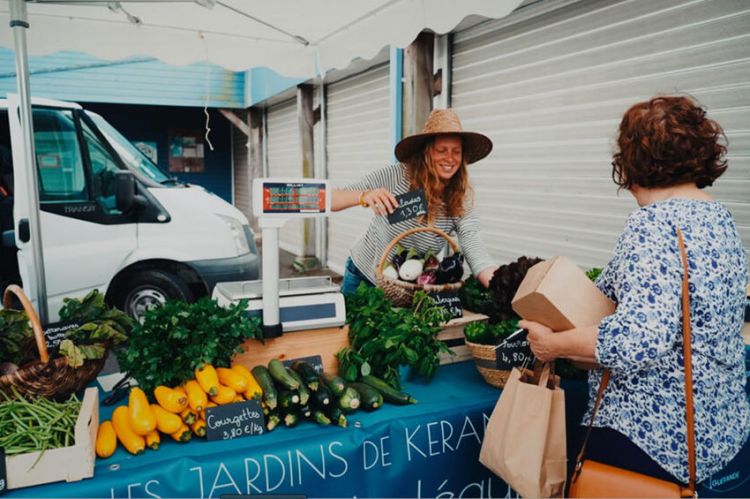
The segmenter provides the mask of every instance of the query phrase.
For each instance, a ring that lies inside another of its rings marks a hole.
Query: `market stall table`
[[[59,483],[11,491],[7,497],[219,497],[224,494],[300,493],[313,497],[432,497],[439,495],[458,497],[504,497],[512,495],[505,484],[477,462],[486,422],[496,402],[499,391],[484,383],[471,361],[442,366],[432,383],[406,382],[406,389],[420,401],[417,405],[399,406],[387,405],[372,414],[360,411],[349,416],[349,428],[323,427],[306,421],[293,428],[280,428],[269,434],[227,441],[209,442],[198,439],[180,445],[166,438],[159,451],[147,451],[144,455],[131,456],[121,448],[109,459],[97,461],[94,478],[74,483]],[[727,468],[709,479],[699,491],[702,497],[750,497],[750,443]],[[586,404],[587,395],[585,382],[564,380],[569,428],[579,422]],[[112,408],[102,407],[102,418],[108,418]],[[750,353],[747,349],[747,366],[750,374]]]

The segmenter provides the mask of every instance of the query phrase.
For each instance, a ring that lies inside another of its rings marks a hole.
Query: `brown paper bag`
[[[523,497],[562,497],[565,485],[567,460],[564,392],[559,386],[559,377],[552,375],[550,364],[545,364],[538,378],[529,372],[514,368],[488,422],[480,454],[480,462],[500,477]]]

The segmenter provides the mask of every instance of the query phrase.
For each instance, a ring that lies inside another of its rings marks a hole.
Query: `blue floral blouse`
[[[667,471],[683,482],[688,482],[683,355],[682,351],[681,298],[682,265],[676,232],[677,226],[682,229],[688,255],[692,334],[692,352],[698,482],[721,470],[739,451],[750,434],[750,404],[745,392],[744,343],[741,335],[748,272],[745,253],[731,215],[723,205],[717,202],[683,199],[669,199],[640,208],[631,214],[617,243],[614,256],[597,281],[597,286],[617,304],[616,312],[602,320],[598,333],[595,358],[604,366],[611,369],[611,380],[605,392],[594,426],[612,428],[627,436]],[[602,373],[600,369],[589,374],[590,407],[583,421],[587,425]]]

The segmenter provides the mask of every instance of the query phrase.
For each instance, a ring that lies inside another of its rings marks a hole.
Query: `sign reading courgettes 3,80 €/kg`
[[[219,440],[227,440],[245,436],[260,435],[264,433],[266,427],[264,415],[259,400],[248,400],[248,401],[232,403],[209,408],[206,411],[206,437],[208,441]]]

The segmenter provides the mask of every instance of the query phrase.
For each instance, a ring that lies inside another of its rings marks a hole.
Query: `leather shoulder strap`
[[[690,305],[688,270],[688,261],[682,231],[677,227],[678,244],[683,267],[682,288],[682,315],[683,349],[685,381],[686,411],[688,458],[689,472],[689,480],[688,487],[690,496],[695,495],[696,475],[696,462],[694,424],[694,413],[692,371]],[[576,459],[576,465],[572,480],[575,481],[579,474],[585,457],[585,451],[597,413],[610,377],[610,370],[606,369],[603,373],[596,399],[583,443]]]

